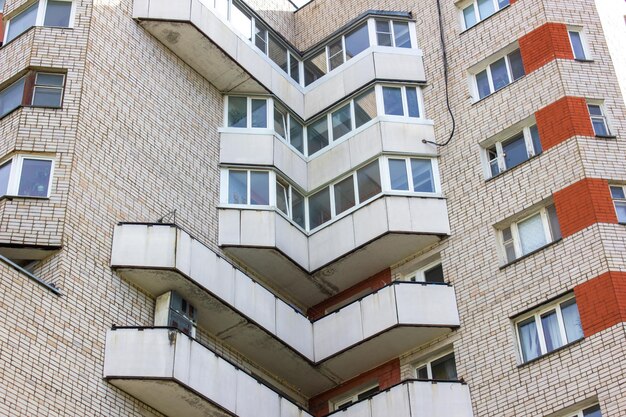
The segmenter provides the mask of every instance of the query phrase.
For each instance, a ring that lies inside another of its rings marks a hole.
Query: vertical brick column
[[[0,43],[1,45],[4,41],[4,37],[5,27],[3,21],[3,14],[4,13],[0,12]]]
[[[584,335],[588,337],[621,322],[626,322],[626,272],[622,272],[610,271],[575,287],[574,290],[581,319]]]
[[[549,22],[537,28],[519,39],[519,45],[525,71],[528,74],[556,59],[574,59],[574,57],[569,38],[566,25],[561,23],[555,23]]]
[[[617,217],[611,196],[608,181],[602,179],[586,178],[554,193],[553,197],[563,238],[569,236],[595,223],[618,223]]]
[[[576,135],[585,136],[595,136],[588,110],[586,100],[581,97],[576,97],[566,96],[536,112],[535,116],[542,147],[544,151]]]

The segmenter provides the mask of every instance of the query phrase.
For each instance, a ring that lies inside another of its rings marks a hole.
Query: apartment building
[[[600,18],[592,0],[346,1],[315,0],[300,8],[285,0],[0,0],[0,286],[0,416],[474,417],[620,417],[626,415],[626,144],[626,111]]]

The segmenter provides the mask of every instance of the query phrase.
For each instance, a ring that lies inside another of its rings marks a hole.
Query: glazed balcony
[[[227,19],[221,16],[213,6],[213,0],[184,0],[174,3],[169,0],[134,0],[133,16],[146,30],[223,92],[272,93],[305,120],[375,80],[424,82],[425,78],[422,51],[415,48],[414,29],[410,31],[413,48],[381,46],[374,45],[375,33],[373,17],[369,23],[369,47],[305,87],[303,82],[297,82],[251,42],[248,34],[244,35]],[[305,77],[299,52],[291,47],[284,46],[285,53],[298,61],[298,78],[303,81]],[[239,17],[249,13],[249,19],[257,25],[267,26],[249,11],[238,11]],[[268,29],[277,40],[281,36]],[[249,32],[251,27],[245,27],[242,31]]]
[[[196,307],[198,326],[217,336],[260,365],[300,388],[305,395],[315,395],[401,354],[414,347],[428,342],[460,326],[453,287],[443,285],[426,285],[408,282],[396,282],[314,322],[310,321],[292,307],[183,231],[171,225],[121,224],[115,228],[113,246],[112,265],[123,278],[141,288],[154,297],[174,289]]]
[[[111,384],[168,416],[178,416],[199,417],[208,416],[233,417],[310,417],[312,416],[269,387],[198,342],[175,330],[164,328],[140,329],[113,329],[107,333],[105,353],[104,376]]]

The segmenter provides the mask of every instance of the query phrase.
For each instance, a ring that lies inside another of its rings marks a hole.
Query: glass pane
[[[552,241],[558,240],[562,237],[559,223],[555,206],[551,205],[546,208],[547,210],[552,239]]]
[[[38,6],[39,2],[36,3],[9,21],[9,26],[6,38],[5,37],[4,43],[7,43],[15,38],[27,30],[35,25],[36,21]]]
[[[541,320],[543,331],[547,352],[550,352],[562,346],[563,344],[561,337],[559,328],[557,315],[555,311],[552,311],[548,313],[541,316]]]
[[[383,87],[383,98],[384,104],[385,114],[390,115],[398,115],[402,116],[403,114],[402,96],[400,88],[390,87]]]
[[[392,46],[390,23],[391,22],[387,21],[376,20],[377,42],[379,46]]]
[[[369,47],[369,34],[367,24],[363,24],[363,25],[353,31],[345,36],[346,59],[349,60],[350,59]]]
[[[499,164],[499,160],[497,155],[497,151],[495,147],[495,146],[487,150],[487,157],[489,161],[490,170],[491,174],[492,177],[498,175],[500,172]]]
[[[518,333],[520,340],[521,350],[523,361],[526,362],[531,360],[541,355],[536,325],[534,317],[532,317],[523,321],[518,324]]]
[[[250,174],[250,204],[255,205],[269,205],[269,173],[261,171],[252,171]]]
[[[623,187],[619,186],[611,186],[610,189],[612,197],[612,198],[617,199],[622,199],[626,198]]]
[[[65,27],[69,27],[70,18],[72,6],[72,1],[64,1],[48,0],[46,10],[44,21],[44,26]]]
[[[42,87],[35,87],[32,105],[34,106],[47,107],[61,107],[62,94],[63,90],[58,88]]]
[[[497,91],[510,83],[509,77],[506,66],[505,58],[502,58],[490,65],[491,70],[492,80],[495,92]]]
[[[9,162],[4,164],[5,165],[0,166],[0,196],[6,195],[8,190],[8,185],[12,163],[10,160]]]
[[[599,105],[595,105],[589,104],[588,107],[589,112],[591,116],[603,116],[603,114],[600,106]]]
[[[518,224],[518,228],[521,242],[522,254],[526,254],[531,252],[546,245],[547,241],[543,227],[543,224],[540,213],[533,216],[519,223]]]
[[[284,108],[283,108],[275,102],[274,105],[274,131],[283,138],[287,138],[286,134],[287,128],[287,122],[288,114]]]
[[[292,188],[292,220],[302,228],[305,229],[305,200],[303,196]]]
[[[408,113],[409,117],[420,117],[419,110],[417,94],[416,88],[411,87],[407,87],[406,90],[407,99]]]
[[[507,141],[502,143],[503,150],[506,169],[510,169],[528,160],[528,153],[526,147],[525,140],[523,134],[520,134]]]
[[[329,142],[328,133],[328,126],[327,119],[328,118],[324,117],[308,126],[307,131],[308,155],[311,155],[323,148],[328,146]]]
[[[491,15],[495,12],[493,1],[494,0],[478,0],[478,5],[480,18],[481,20]]]
[[[589,408],[588,408],[583,411],[583,417],[602,417],[599,404],[594,406]]]
[[[525,75],[525,72],[522,60],[521,53],[519,49],[518,49],[508,55],[513,80],[516,80],[520,78]]]
[[[322,50],[319,54],[309,59],[304,62],[304,69],[305,85],[309,85],[316,80],[326,74],[327,70],[326,61],[326,51]]]
[[[281,45],[278,41],[274,36],[270,35],[269,38],[269,50],[268,55],[272,61],[274,61],[283,71],[287,72],[288,68],[287,53],[288,55],[287,49]]]
[[[395,43],[395,46],[399,48],[411,48],[411,43],[409,31],[409,26],[407,22],[394,22],[393,23]]]
[[[626,202],[620,202],[616,201],[615,204],[616,211],[618,219],[618,222],[622,223],[626,223]]]
[[[505,250],[507,262],[511,262],[515,260],[516,259],[516,255],[514,246],[513,242],[509,242],[508,244],[505,244]]]
[[[597,136],[608,136],[609,133],[606,125],[605,120],[603,117],[592,117],[592,121],[594,132]]]
[[[48,188],[50,177],[50,173],[52,165],[52,161],[29,159],[24,159],[22,165],[18,194],[21,196],[27,196],[46,197],[48,193]]]
[[[498,5],[499,9],[501,9],[509,5],[510,1],[508,0],[498,0]]]
[[[372,197],[381,193],[381,186],[379,165],[377,160],[373,162],[357,171],[357,176],[359,200],[361,203]]]
[[[255,30],[255,45],[262,51],[267,54],[267,30],[256,21],[254,22],[256,23]]]
[[[0,0],[0,12],[2,12],[4,7],[5,1],[6,0]]]
[[[561,311],[565,329],[567,339],[568,343],[582,338],[584,335],[577,306],[575,299],[571,299],[561,304]]]
[[[476,75],[476,78],[477,86],[479,94],[479,98],[481,99],[491,94],[491,91],[486,70],[482,71]]]
[[[432,282],[443,283],[445,282],[444,277],[443,271],[442,264],[439,264],[429,269],[424,272],[425,281],[428,282]]]
[[[536,125],[534,125],[529,128],[533,145],[535,155],[539,155],[542,151],[542,147],[539,135],[538,129]]]
[[[279,181],[276,181],[276,204],[277,208],[285,214],[288,215],[288,187]]]
[[[473,4],[471,4],[463,10],[464,21],[465,23],[465,28],[467,29],[475,25],[477,22],[475,10]]]
[[[334,187],[335,207],[335,211],[337,215],[351,208],[355,205],[354,180],[352,175],[336,184]]]
[[[428,371],[426,366],[424,366],[417,369],[417,378],[420,379],[429,379],[428,375]]]
[[[351,131],[352,127],[351,119],[350,104],[347,105],[332,113],[331,117],[333,134],[333,140],[336,140],[340,138]]]
[[[432,362],[431,367],[433,380],[458,380],[454,354],[452,353]]]
[[[574,31],[569,31],[569,35],[571,42],[575,59],[579,59],[582,60],[586,59],[581,37],[581,33]]]
[[[430,159],[411,159],[411,166],[413,182],[413,187],[415,192],[433,192],[435,191],[432,167],[432,163]]]
[[[22,78],[7,88],[0,92],[0,117],[4,116],[21,105],[23,99],[25,78]]]
[[[313,195],[309,199],[309,221],[310,229],[313,229],[326,222],[331,219],[330,196],[329,188],[326,188],[321,191]]]
[[[36,75],[36,80],[35,84],[38,86],[53,86],[62,87],[64,82],[64,75],[62,74],[38,73]]]
[[[376,99],[374,89],[373,88],[354,99],[355,120],[356,128],[358,128],[371,120],[377,116]]]
[[[229,173],[229,185],[228,204],[247,204],[247,171],[234,171],[230,170]]]
[[[247,99],[244,97],[228,97],[228,126],[230,127],[247,128]]]
[[[343,59],[343,51],[342,40],[341,38],[330,44],[328,48],[329,60],[329,70],[332,70],[343,64],[344,60]]]
[[[299,67],[299,62],[295,56],[294,55],[290,55],[290,75],[292,79],[298,83],[300,82]]]
[[[379,387],[377,386],[358,394],[357,396],[357,400],[360,401],[364,399],[369,398],[373,396],[379,392]]]
[[[291,145],[297,149],[300,153],[304,154],[304,146],[303,129],[304,131],[303,125],[296,120],[290,116],[290,133],[289,131],[290,141]]]
[[[389,170],[390,174],[391,186],[392,190],[399,190],[408,191],[409,189],[408,179],[406,165],[406,161],[403,159],[389,159]]]
[[[231,22],[235,29],[245,36],[246,39],[251,39],[252,35],[252,27],[251,18],[244,12],[235,4],[233,2],[233,6],[231,10]]]
[[[252,128],[267,128],[267,100],[263,99],[251,99],[252,119]]]

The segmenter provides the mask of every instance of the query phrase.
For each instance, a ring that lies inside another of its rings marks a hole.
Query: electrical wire
[[[454,135],[456,127],[456,121],[450,104],[448,78],[449,78],[448,69],[448,64],[444,33],[443,24],[443,17],[442,17],[440,0],[436,0],[440,37],[440,44],[442,52],[443,67],[444,73],[445,95],[447,108],[451,118],[452,124],[450,135],[446,141],[440,144],[436,142],[423,139],[422,143],[429,143],[439,147],[443,147],[449,144]]]

